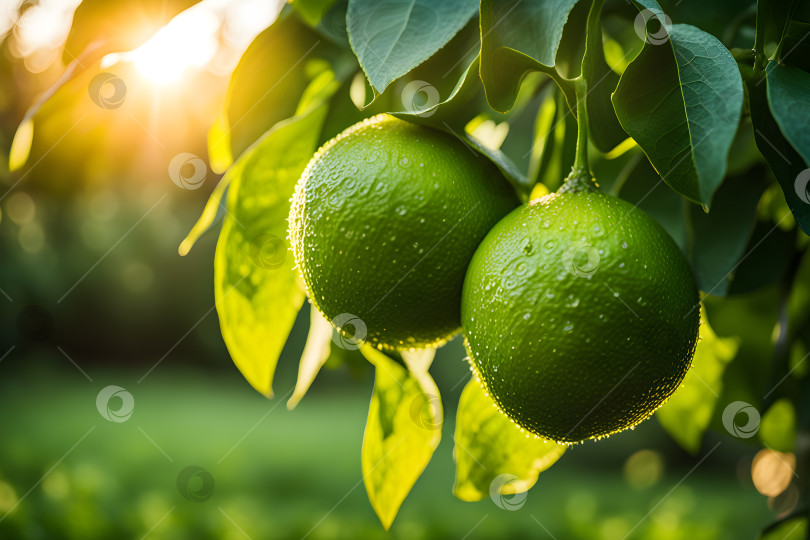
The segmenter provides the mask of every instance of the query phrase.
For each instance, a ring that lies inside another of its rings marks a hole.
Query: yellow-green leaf
[[[386,530],[390,527],[402,503],[430,460],[441,439],[442,415],[438,390],[427,372],[430,359],[426,357],[418,358],[411,356],[409,361],[416,373],[412,373],[395,361],[369,345],[364,345],[360,351],[375,367],[375,383],[364,436],[361,460],[364,483],[372,506]]]
[[[230,126],[227,111],[223,111],[209,130],[208,135],[208,142],[209,164],[213,173],[222,174],[233,164],[233,157],[231,147]]]
[[[498,497],[525,492],[536,483],[539,473],[553,465],[564,453],[567,446],[531,436],[527,437],[526,433],[497,409],[494,402],[485,392],[476,380],[472,378],[463,391],[459,403],[456,422],[455,443],[456,478],[453,492],[460,500],[477,501],[491,495]],[[502,504],[506,505],[510,502],[503,499]]]
[[[330,343],[333,335],[333,326],[321,314],[316,308],[310,307],[310,326],[305,347],[300,360],[298,376],[294,391],[287,404],[288,409],[292,410],[300,401],[306,393],[320,370],[329,358],[331,349]]]
[[[296,182],[314,152],[327,110],[324,104],[302,115],[278,123],[243,154],[226,175],[230,181],[226,216],[217,246],[215,258],[215,295],[223,338],[234,362],[248,382],[258,391],[268,397],[272,396],[272,382],[277,360],[304,299],[304,293],[298,282],[288,244],[286,228],[291,196]]]
[[[699,339],[692,366],[688,372],[681,386],[656,414],[659,421],[664,428],[682,448],[693,454],[699,451],[703,435],[710,423],[717,400],[722,390],[722,379],[726,366],[735,357],[739,344],[739,338],[720,338],[713,332],[704,314],[699,333]]]
[[[793,404],[788,398],[782,398],[774,403],[762,417],[758,432],[758,436],[765,446],[773,450],[780,452],[791,452],[795,450],[796,432],[796,412]]]
[[[12,141],[9,156],[9,171],[12,172],[21,168],[26,162],[29,156],[33,140],[34,128],[33,118],[29,118],[21,123],[16,132]]]
[[[219,182],[209,198],[200,217],[184,240],[180,244],[178,251],[181,256],[187,255],[200,236],[208,230],[214,223],[223,208],[221,202],[224,197],[233,175],[226,175]]]

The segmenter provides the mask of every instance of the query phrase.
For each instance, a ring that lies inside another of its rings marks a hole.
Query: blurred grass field
[[[489,498],[473,504],[453,498],[452,428],[454,411],[448,409],[442,444],[400,512],[389,534],[383,531],[369,505],[362,482],[359,455],[372,380],[349,381],[342,370],[326,371],[297,409],[287,412],[285,397],[293,385],[294,370],[282,370],[274,400],[267,400],[251,390],[234,369],[225,371],[178,370],[164,364],[138,383],[144,372],[93,368],[86,373],[92,382],[62,359],[60,368],[55,359],[0,382],[0,411],[0,538],[139,539],[354,539],[358,538],[429,539],[530,538],[700,540],[754,538],[756,531],[773,518],[764,500],[744,478],[745,450],[724,441],[700,467],[699,473],[686,475],[698,462],[666,448],[651,451],[665,465],[660,479],[654,460],[626,460],[628,456],[666,441],[655,421],[646,422],[638,430],[600,442],[576,446],[543,475],[517,511],[502,510]],[[106,421],[95,408],[98,391],[112,383],[128,389],[135,399],[134,413],[125,423]],[[178,473],[191,464],[209,471],[215,482],[213,492],[205,502],[188,501],[177,488]],[[444,394],[449,408],[454,403],[461,386]],[[717,444],[707,440],[703,454]],[[457,373],[467,369],[460,361]]]

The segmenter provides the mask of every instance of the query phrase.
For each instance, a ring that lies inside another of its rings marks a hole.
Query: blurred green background
[[[572,448],[510,511],[489,500],[466,504],[451,496],[454,468],[452,453],[454,407],[470,372],[458,339],[440,351],[432,372],[443,394],[447,417],[442,444],[388,533],[384,533],[367,500],[360,473],[360,448],[372,381],[371,367],[352,354],[329,363],[297,410],[285,410],[309,323],[305,306],[281,359],[272,401],[255,393],[232,365],[219,333],[212,290],[215,234],[205,235],[186,258],[176,252],[219,178],[211,170],[198,190],[181,189],[170,180],[166,164],[181,151],[206,156],[206,135],[224,101],[233,60],[262,27],[254,17],[256,1],[210,2],[233,26],[216,34],[219,49],[203,67],[191,65],[166,85],[131,61],[105,68],[126,82],[126,96],[119,108],[100,108],[87,92],[99,60],[58,91],[37,115],[31,154],[24,169],[10,174],[3,158],[0,175],[0,538],[153,539],[395,538],[749,539],[789,502],[760,496],[750,478],[756,447],[709,432],[699,456],[684,454],[652,419],[631,432]],[[11,2],[3,4],[0,34],[0,146],[7,155],[16,129],[28,109],[87,45],[76,38],[61,55],[77,2]],[[85,1],[82,21],[85,34],[121,27],[147,37],[187,6],[182,2],[122,2],[116,7]],[[122,387],[134,397],[133,415],[124,422],[108,422],[95,406],[98,393],[110,384]],[[124,32],[116,51],[141,42]],[[184,483],[183,471],[192,465],[203,469]]]

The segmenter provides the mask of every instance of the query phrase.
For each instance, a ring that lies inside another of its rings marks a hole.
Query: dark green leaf
[[[456,424],[455,443],[456,478],[453,492],[460,500],[477,501],[493,494],[500,497],[525,492],[536,483],[539,473],[547,469],[561,457],[568,446],[529,436],[511,420],[498,410],[494,402],[484,391],[473,377],[463,391],[459,401]],[[502,504],[509,504],[508,500],[504,499]]]
[[[687,253],[699,288],[708,294],[722,296],[726,294],[733,279],[733,274],[745,252],[754,224],[757,204],[766,187],[765,172],[760,166],[751,170],[743,176],[728,179],[716,193],[713,207],[708,214],[698,205],[690,205],[688,214],[689,232]]]
[[[781,66],[775,62],[770,62],[767,66],[767,90],[768,102],[772,114],[785,138],[803,159],[806,166],[810,166],[810,73],[794,67]],[[810,193],[806,184],[804,198],[806,203],[810,205]]]
[[[806,71],[810,71],[810,39],[807,39],[810,34],[810,22],[791,21],[788,25],[785,31],[780,44],[780,51],[779,64],[783,65],[796,67]]]
[[[715,36],[730,48],[731,32],[739,29],[740,25],[747,20],[753,22],[756,9],[756,0],[712,0],[708,2],[703,0],[661,0],[660,4],[663,11],[674,21],[681,23],[694,25]],[[751,47],[750,41],[744,46]]]
[[[718,338],[704,319],[700,327],[700,337],[692,365],[680,387],[656,414],[659,421],[664,428],[678,443],[681,447],[694,455],[699,451],[703,435],[711,421],[719,395],[722,390],[722,378],[726,366],[734,357],[739,346],[739,340],[735,338]]]
[[[504,0],[482,0],[480,8],[480,20],[482,40],[480,73],[489,103],[496,111],[508,111],[514,103],[522,79],[529,71],[540,71],[558,78],[554,69],[555,59],[566,21],[577,0],[547,0],[539,2],[511,2]],[[575,98],[569,91],[567,95],[569,104],[573,105]]]
[[[215,258],[215,297],[223,338],[234,362],[251,385],[262,394],[272,396],[272,381],[278,357],[304,299],[289,251],[286,228],[291,196],[296,182],[315,150],[319,133],[326,115],[326,106],[322,104],[278,124],[245,152],[228,172],[224,181],[230,181],[227,205],[228,215],[225,219],[218,243]]]
[[[627,67],[613,96],[613,103],[622,126],[640,145],[658,172],[673,189],[695,202],[708,206],[714,192],[723,180],[726,167],[726,157],[738,126],[743,99],[742,80],[735,61],[729,52],[716,38],[690,25],[672,25],[666,42],[649,38],[638,57]]]
[[[687,234],[686,215],[683,198],[667,187],[661,178],[647,161],[642,159],[640,163],[630,172],[626,181],[619,191],[620,197],[632,203],[655,219],[670,235],[686,254]]]
[[[592,60],[586,67],[586,76],[589,86],[586,101],[588,110],[589,132],[593,145],[603,152],[608,152],[627,138],[627,134],[622,127],[618,119],[611,100],[611,96],[619,83],[619,76],[609,67],[605,58],[601,38],[593,41],[596,48],[588,54]]]
[[[390,527],[402,503],[430,460],[440,441],[443,416],[438,389],[427,371],[433,350],[409,370],[368,344],[360,350],[375,367],[375,382],[364,435],[361,459],[364,483],[372,506],[386,530]]]
[[[758,536],[758,540],[805,540],[808,527],[808,518],[798,515],[784,521],[780,521]]]
[[[401,99],[403,107],[402,111],[391,113],[395,116],[416,123],[435,126],[439,126],[459,111],[460,107],[464,105],[477,86],[478,80],[479,58],[475,57],[464,72],[451,92],[443,101],[438,101],[438,90],[433,86],[423,81],[410,82],[411,88],[408,92],[401,93]],[[416,102],[416,99],[419,94],[423,94],[423,102]]]
[[[432,2],[428,0],[413,0],[409,2],[382,2],[375,0],[350,0],[346,21],[350,43],[373,88],[381,93],[393,81],[401,77],[432,56],[455,36],[475,14],[477,3],[473,0],[445,0],[441,2]]]
[[[757,147],[765,158],[781,187],[787,202],[796,220],[805,233],[810,234],[810,197],[807,193],[807,182],[810,178],[806,163],[784,136],[772,114],[768,104],[767,87],[763,79],[756,79],[747,82],[751,115]]]
[[[795,231],[786,231],[770,221],[757,221],[747,244],[743,251],[746,255],[735,270],[732,282],[728,291],[728,295],[744,294],[776,283],[785,276],[794,250],[795,238]],[[778,191],[778,186],[774,185]]]
[[[470,135],[465,133],[463,139],[468,145],[492,161],[504,175],[505,177],[521,196],[525,199],[530,192],[533,185],[528,180],[509,158],[499,150],[487,147],[475,138]]]

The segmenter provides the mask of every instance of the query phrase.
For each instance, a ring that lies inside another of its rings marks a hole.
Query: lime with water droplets
[[[660,407],[679,385],[690,366],[698,336],[699,298],[690,269],[676,244],[656,222],[631,204],[595,190],[573,192],[561,190],[513,211],[491,230],[476,252],[467,272],[462,298],[462,322],[472,368],[501,410],[520,426],[537,435],[560,442],[575,442],[604,436],[633,427]]]
[[[305,170],[296,187],[289,219],[290,243],[311,303],[331,322],[344,313],[353,315],[353,333],[361,325],[368,341],[381,348],[398,349],[438,346],[460,331],[461,292],[465,273],[473,252],[492,226],[520,203],[507,181],[493,164],[449,134],[381,114],[349,128],[319,150]]]

